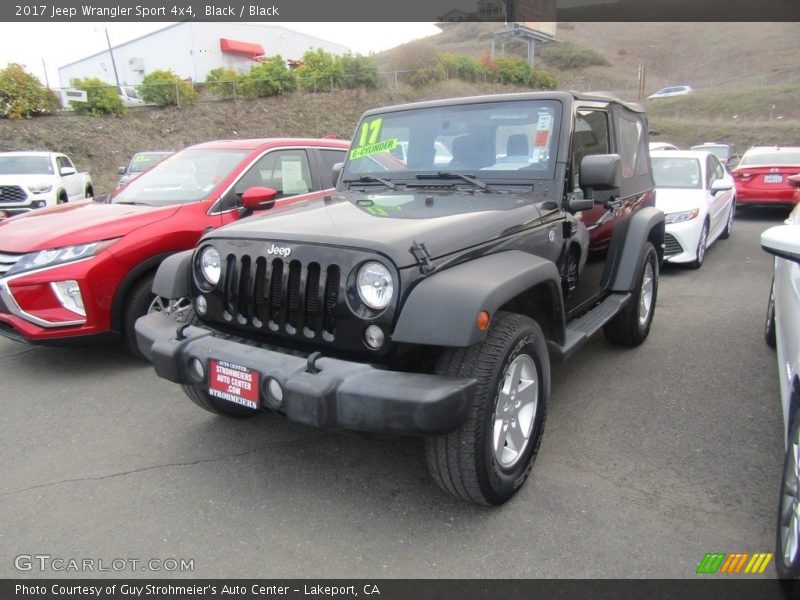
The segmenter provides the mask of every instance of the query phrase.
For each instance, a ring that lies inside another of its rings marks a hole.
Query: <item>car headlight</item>
[[[7,272],[6,276],[77,261],[95,256],[116,242],[119,238],[60,248],[44,250],[23,255]]]
[[[212,246],[208,246],[201,251],[199,258],[199,263],[200,273],[206,281],[214,287],[219,281],[221,273],[220,253]]]
[[[369,307],[376,310],[381,310],[387,307],[392,300],[393,292],[393,282],[391,274],[385,266],[377,262],[368,262],[359,269],[357,276],[357,287],[359,295],[362,301]]]
[[[42,184],[38,185],[32,185],[28,186],[28,189],[31,193],[36,194],[47,193],[51,191],[53,186],[46,184]]]
[[[699,214],[699,209],[695,209],[690,211],[685,211],[665,214],[665,223],[668,224],[677,223],[687,221],[696,218]]]

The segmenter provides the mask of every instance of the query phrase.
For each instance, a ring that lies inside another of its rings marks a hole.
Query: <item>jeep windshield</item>
[[[411,109],[369,115],[359,125],[340,180],[347,185],[379,185],[382,180],[411,186],[462,185],[468,182],[464,175],[481,182],[497,183],[522,183],[554,177],[561,111],[561,103],[551,100],[522,100],[506,102],[492,102]]]
[[[113,197],[112,203],[160,206],[195,202],[203,199],[230,174],[232,170],[248,156],[249,151],[203,149],[188,149],[165,159],[129,183]]]

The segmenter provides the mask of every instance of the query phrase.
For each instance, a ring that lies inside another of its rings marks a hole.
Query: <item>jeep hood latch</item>
[[[420,244],[413,240],[413,243],[409,250],[416,260],[420,268],[420,273],[427,274],[436,270],[436,265],[431,261],[431,256],[424,243]]]

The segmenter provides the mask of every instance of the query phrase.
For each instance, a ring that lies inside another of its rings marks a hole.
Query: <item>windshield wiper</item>
[[[396,185],[389,180],[375,176],[369,175],[359,177],[358,179],[351,179],[343,180],[343,183],[363,183],[376,182],[382,184],[391,190],[396,190]]]
[[[491,188],[484,182],[470,175],[453,172],[441,172],[441,171],[435,174],[417,174],[416,179],[460,179],[487,192],[492,192]]]

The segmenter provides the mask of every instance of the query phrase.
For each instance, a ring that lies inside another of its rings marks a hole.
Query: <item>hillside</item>
[[[557,40],[579,44],[599,52],[611,62],[611,66],[564,71],[554,69],[562,88],[609,90],[635,100],[639,64],[645,65],[648,94],[667,85],[691,85],[697,89],[717,88],[735,90],[742,86],[749,87],[770,84],[800,84],[800,27],[794,23],[560,23],[557,30]],[[499,23],[469,23],[446,27],[441,34],[406,45],[430,44],[439,52],[449,52],[479,57],[490,52],[492,34],[503,27]],[[391,70],[404,45],[375,56],[383,67]],[[506,46],[506,53],[525,57],[526,46],[515,42]],[[545,60],[538,60],[537,67],[549,68]]]
[[[671,84],[690,84],[697,90],[692,96],[646,101],[652,139],[669,141],[684,147],[704,141],[729,141],[742,150],[755,143],[800,144],[800,30],[795,23],[562,23],[557,31],[560,39],[591,48],[606,57],[612,65],[557,71],[560,89],[609,90],[628,100],[635,100],[636,76],[639,63],[647,65],[648,91]],[[111,192],[117,181],[116,167],[125,164],[134,151],[176,149],[211,139],[277,136],[319,136],[329,134],[349,138],[360,114],[368,108],[416,100],[523,90],[499,85],[447,81],[419,90],[395,82],[393,75],[387,75],[384,86],[375,91],[355,90],[313,94],[297,93],[288,96],[248,101],[200,103],[183,109],[138,108],[124,116],[103,118],[62,115],[16,121],[0,120],[0,151],[28,149],[60,150],[70,154],[79,168],[91,171],[98,194]],[[399,57],[422,45],[444,51],[478,56],[487,51],[498,24],[472,23],[448,27],[442,34],[375,55],[382,71],[398,68]],[[507,46],[508,53],[521,53],[522,47]]]

